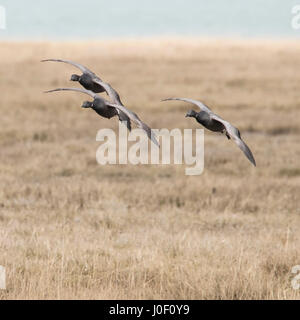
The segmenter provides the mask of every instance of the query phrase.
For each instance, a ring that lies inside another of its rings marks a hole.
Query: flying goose
[[[108,101],[92,91],[79,88],[59,88],[44,92],[47,93],[58,91],[73,91],[82,93],[86,94],[90,96],[94,99],[93,102],[85,101],[82,105],[83,108],[91,108],[101,116],[109,119],[114,116],[117,115],[120,117],[119,113],[122,112],[140,128],[144,130],[151,141],[158,146],[160,146],[155,137],[155,135],[150,128],[143,122],[140,119],[136,114],[128,109],[122,105],[112,103]]]
[[[56,62],[61,62],[69,64],[74,66],[81,70],[83,74],[80,76],[76,74],[72,74],[70,81],[77,81],[86,89],[91,91],[95,93],[100,93],[105,91],[110,98],[113,103],[118,105],[124,106],[117,91],[113,88],[107,83],[103,82],[96,74],[84,66],[78,63],[69,60],[55,59],[45,59],[40,62],[45,62],[49,61]],[[126,121],[127,127],[130,132],[131,126],[130,120],[127,115],[120,111],[119,113],[120,121]]]
[[[41,60],[41,62],[45,62],[49,61],[56,62],[61,62],[69,64],[74,66],[81,70],[83,74],[80,76],[76,74],[72,74],[70,80],[71,81],[78,81],[85,89],[98,93],[104,92],[106,90],[98,83],[94,82],[94,80],[98,80],[102,81],[97,75],[90,70],[84,66],[78,63],[69,60],[55,59],[43,59],[45,60]]]
[[[194,104],[199,107],[201,111],[197,112],[193,110],[189,110],[186,115],[186,117],[191,117],[195,118],[197,122],[201,124],[206,128],[211,131],[224,133],[228,139],[233,139],[234,141],[253,165],[256,166],[256,163],[251,151],[242,139],[241,136],[240,131],[229,123],[218,116],[209,109],[206,105],[199,101],[187,98],[168,98],[161,101],[176,100],[183,101]]]

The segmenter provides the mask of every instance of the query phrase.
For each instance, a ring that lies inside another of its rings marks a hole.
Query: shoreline
[[[55,43],[59,44],[98,43],[108,43],[133,42],[138,43],[161,42],[177,42],[179,41],[188,43],[195,42],[199,43],[204,42],[215,43],[213,42],[230,43],[238,43],[242,44],[247,43],[247,44],[256,43],[288,43],[299,44],[300,33],[298,37],[251,37],[229,36],[216,37],[212,36],[152,36],[130,37],[119,37],[97,38],[91,38],[87,39],[81,38],[70,38],[66,39],[56,38],[49,38],[45,39],[39,38],[12,38],[14,39],[3,38],[2,40],[0,35],[0,43],[7,44],[20,44],[24,43],[29,44],[40,44]]]

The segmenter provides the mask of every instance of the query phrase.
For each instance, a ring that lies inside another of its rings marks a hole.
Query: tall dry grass
[[[1,299],[236,299],[300,299],[300,292],[291,288],[292,266],[300,264],[300,171],[299,167],[300,67],[299,43],[286,41],[232,41],[185,39],[151,39],[74,43],[1,43],[0,52],[1,123],[0,132],[0,264],[7,268],[7,290],[0,290]],[[100,143],[94,140],[100,128],[117,128],[117,119],[106,120],[79,106],[86,97],[73,93],[42,94],[43,90],[61,86],[74,86],[68,79],[75,69],[68,65],[38,62],[44,58],[64,58],[78,61],[90,67],[119,91],[123,102],[154,128],[199,128],[197,123],[183,116],[190,106],[179,103],[161,103],[160,99],[171,96],[184,96],[202,99],[222,116],[237,126],[256,157],[257,169],[252,166],[237,147],[223,136],[205,132],[205,170],[201,176],[185,176],[183,166],[101,166],[96,163],[95,154]]]

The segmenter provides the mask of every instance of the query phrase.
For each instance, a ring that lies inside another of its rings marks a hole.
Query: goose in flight
[[[113,88],[109,84],[104,82],[93,72],[86,67],[81,64],[69,60],[55,59],[45,59],[40,62],[45,62],[49,61],[56,62],[61,62],[69,64],[74,66],[78,68],[83,74],[80,76],[76,74],[72,74],[70,81],[77,81],[86,89],[91,91],[95,93],[100,93],[105,91],[110,98],[113,104],[119,104],[124,106],[117,91]],[[119,115],[122,122],[126,121],[127,127],[130,132],[131,129],[131,124],[130,120],[126,114],[121,111],[120,110]]]
[[[81,70],[82,74],[81,76],[76,74],[72,74],[70,80],[71,81],[78,81],[85,89],[98,93],[104,92],[105,90],[100,84],[96,82],[94,82],[98,80],[102,82],[102,80],[93,72],[84,66],[78,63],[69,60],[55,59],[43,59],[45,60],[41,60],[41,62],[45,62],[49,61],[56,62],[61,62],[66,63],[72,65],[80,70]]]
[[[233,126],[228,122],[224,120],[211,111],[206,105],[199,101],[191,99],[185,98],[168,98],[161,101],[176,100],[187,102],[194,104],[200,108],[200,113],[193,110],[189,110],[186,115],[186,117],[191,117],[195,118],[197,122],[201,124],[206,128],[211,131],[224,133],[228,139],[233,139],[234,141],[243,152],[250,162],[256,167],[256,163],[251,151],[244,141],[242,140],[241,135],[239,130]]]
[[[152,131],[150,127],[149,127],[143,122],[140,119],[136,114],[128,109],[122,105],[111,103],[92,91],[79,88],[59,88],[44,92],[47,93],[58,91],[73,91],[82,93],[86,94],[90,96],[94,99],[93,102],[85,101],[82,105],[83,108],[91,108],[102,117],[110,119],[114,116],[118,115],[121,122],[120,116],[120,112],[122,112],[131,120],[141,129],[145,131],[148,137],[155,145],[160,146],[156,139],[155,135]]]

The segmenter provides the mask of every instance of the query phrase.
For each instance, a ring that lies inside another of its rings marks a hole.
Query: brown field
[[[0,136],[0,264],[7,268],[7,290],[0,290],[0,299],[300,299],[300,290],[291,289],[292,267],[300,264],[300,55],[300,44],[293,41],[176,39],[151,39],[76,43],[1,43],[0,54],[1,119]],[[63,58],[78,61],[93,69],[101,78],[110,83],[119,91],[124,103],[154,128],[201,128],[194,120],[183,117],[190,105],[176,102],[161,103],[160,99],[172,96],[190,97],[203,100],[219,114],[239,128],[255,156],[258,168],[252,166],[235,144],[221,135],[205,131],[205,170],[201,176],[185,176],[183,166],[135,166],[131,165],[101,166],[96,163],[95,154],[100,143],[95,140],[97,131],[102,128],[118,128],[118,119],[104,120],[90,110],[81,109],[80,105],[87,97],[74,93],[57,93],[46,95],[41,91],[61,86],[79,86],[68,79],[76,69],[69,65],[38,62],[45,58]]]

